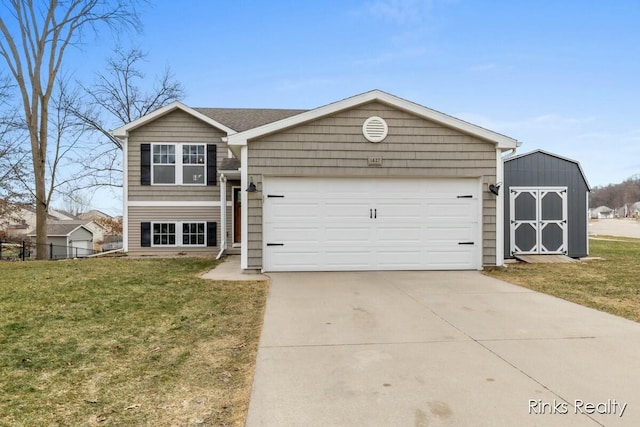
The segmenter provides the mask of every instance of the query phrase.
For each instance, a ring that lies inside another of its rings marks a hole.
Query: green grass
[[[590,239],[590,256],[603,258],[568,264],[513,264],[505,268],[495,268],[484,271],[487,275],[534,290],[553,295],[583,305],[640,322],[640,239],[624,239],[624,241],[615,241]]]
[[[47,425],[244,425],[267,289],[266,282],[216,282],[198,278],[198,274],[213,267],[216,261],[199,259],[134,260],[121,258],[50,262],[3,262],[0,267],[0,425],[24,426]]]

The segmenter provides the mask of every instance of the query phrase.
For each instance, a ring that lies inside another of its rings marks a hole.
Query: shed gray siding
[[[504,234],[505,238],[504,251],[505,258],[513,258],[510,252],[510,221],[511,217],[509,197],[511,187],[567,187],[568,256],[576,258],[588,256],[588,213],[587,200],[589,189],[586,179],[583,175],[578,163],[540,151],[504,160],[504,183],[502,193],[505,209]]]
[[[487,184],[495,182],[496,168],[496,149],[495,144],[422,118],[379,102],[371,102],[248,142],[248,173],[260,191],[248,194],[248,247],[248,269],[262,269],[262,176],[391,177],[452,178],[481,178],[485,189]],[[482,191],[482,202],[483,211],[482,226],[483,235],[482,252],[484,265],[495,265],[496,255],[496,198],[486,191]],[[369,116],[379,116],[387,121],[389,128],[388,136],[383,142],[374,144],[367,141],[362,133],[362,124]],[[368,157],[382,157],[382,166],[368,166]]]

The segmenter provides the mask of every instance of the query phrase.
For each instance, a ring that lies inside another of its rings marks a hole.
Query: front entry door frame
[[[241,195],[242,195],[240,186],[232,186],[232,226],[233,246],[238,248],[241,244],[241,228],[242,230],[241,221],[242,216],[241,213]]]
[[[568,213],[567,206],[567,187],[510,187],[510,251],[512,255],[521,254],[567,254],[568,231],[567,222]],[[523,195],[533,198],[535,212],[530,212],[521,216],[516,210],[518,206],[516,200]],[[544,207],[546,196],[551,200],[554,194],[561,202],[561,215],[550,215]],[[525,247],[518,238],[521,227],[523,232],[528,228],[532,237]],[[561,234],[561,241],[551,243],[552,239],[546,238],[552,233]]]

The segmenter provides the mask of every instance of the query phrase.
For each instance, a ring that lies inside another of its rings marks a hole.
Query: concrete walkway
[[[269,277],[259,274],[247,274],[243,273],[240,264],[240,256],[234,255],[230,255],[225,258],[217,267],[202,275],[202,278],[213,280],[230,281],[246,281],[265,280],[269,280]]]
[[[359,273],[273,273],[247,422],[248,426],[594,426],[640,426],[640,324],[496,280],[474,272],[363,272]]]

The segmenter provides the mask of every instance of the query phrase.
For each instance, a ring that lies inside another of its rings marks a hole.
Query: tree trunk
[[[48,259],[47,242],[47,224],[48,210],[46,189],[45,176],[45,159],[41,152],[38,150],[34,152],[33,162],[35,177],[36,213],[36,259],[41,260]]]

